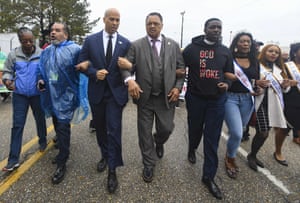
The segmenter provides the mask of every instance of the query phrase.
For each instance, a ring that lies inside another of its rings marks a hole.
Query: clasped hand
[[[223,82],[218,83],[217,85],[220,90],[220,92],[226,92],[228,89],[228,84]]]
[[[119,68],[120,66],[120,69],[126,70],[130,70],[132,67],[132,63],[125,58],[123,57],[119,57],[118,59],[118,63],[117,61]]]

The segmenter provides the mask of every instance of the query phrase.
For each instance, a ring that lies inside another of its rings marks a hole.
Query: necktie
[[[109,65],[112,57],[112,35],[109,35],[109,38],[106,51],[106,64]]]
[[[151,48],[152,46],[152,50],[155,58],[158,59],[159,55],[158,57],[158,51],[156,45],[157,39],[151,39],[152,44]]]

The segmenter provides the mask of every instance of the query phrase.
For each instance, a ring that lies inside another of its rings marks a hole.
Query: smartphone
[[[40,90],[45,89],[45,84],[39,83],[38,86]]]

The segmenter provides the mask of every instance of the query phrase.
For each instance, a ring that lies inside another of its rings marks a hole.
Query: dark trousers
[[[70,123],[67,123],[59,121],[55,116],[52,116],[52,117],[54,128],[56,132],[57,139],[59,152],[57,156],[56,157],[57,165],[62,165],[66,163],[69,157],[70,151],[70,146],[71,128]]]
[[[102,157],[107,160],[109,168],[113,170],[117,167],[123,165],[122,152],[121,138],[122,120],[122,114],[124,106],[119,105],[115,100],[112,94],[109,89],[107,89],[104,97],[99,104],[91,104],[91,109],[92,111],[94,124],[96,129],[96,133],[97,141],[101,151]]]
[[[204,136],[204,155],[203,176],[209,178],[213,179],[216,174],[218,166],[218,154],[217,154],[219,142],[220,137],[225,113],[226,94],[221,95],[218,99],[209,99],[200,97],[192,94],[189,91],[186,96],[186,104],[188,116],[188,123],[189,150],[196,150],[200,143],[203,134]]]
[[[10,163],[17,163],[19,160],[20,152],[21,152],[23,132],[26,120],[29,107],[30,105],[35,120],[37,131],[39,138],[39,142],[40,146],[46,146],[47,142],[46,137],[47,134],[46,129],[46,125],[45,116],[40,104],[40,96],[33,96],[29,97],[19,94],[13,93],[13,98],[12,102],[13,108],[13,126],[11,132],[11,138],[10,151],[8,161]]]

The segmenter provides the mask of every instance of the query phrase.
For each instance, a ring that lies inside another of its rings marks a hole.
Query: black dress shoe
[[[188,155],[188,159],[190,163],[195,164],[196,163],[196,159],[195,150],[189,150]]]
[[[273,154],[274,159],[280,164],[286,166],[288,166],[288,162],[285,160],[279,160],[277,157],[275,151]]]
[[[153,168],[148,167],[144,167],[142,177],[143,175],[143,180],[148,183],[152,182],[153,178]]]
[[[164,154],[164,149],[163,144],[156,144],[156,151],[158,158],[162,158]]]
[[[214,180],[211,179],[206,177],[204,177],[203,176],[202,181],[207,187],[212,195],[216,198],[221,200],[222,198],[222,194],[219,188],[214,181]]]
[[[57,166],[57,168],[52,177],[52,183],[55,184],[59,184],[64,178],[66,170],[66,166],[64,163],[63,165]]]
[[[97,165],[97,168],[98,172],[102,172],[106,169],[107,163],[105,159],[103,158],[102,158]]]
[[[109,170],[108,175],[108,180],[107,184],[108,192],[110,193],[114,193],[116,190],[118,186],[118,182],[115,170]]]

